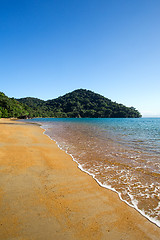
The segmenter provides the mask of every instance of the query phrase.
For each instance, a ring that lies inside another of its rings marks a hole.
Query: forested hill
[[[78,89],[61,97],[51,100],[44,101],[36,98],[29,98],[31,97],[25,98],[17,99],[24,107],[27,112],[29,117],[79,117],[86,118],[84,117],[93,118],[137,118],[142,116],[134,107],[127,107],[121,104],[114,102],[109,99],[104,97],[101,95],[88,90]]]
[[[24,117],[28,115],[29,115],[29,113],[23,105],[13,98],[10,98],[6,96],[3,92],[0,92],[0,117],[7,118],[16,117],[14,118],[19,118]]]

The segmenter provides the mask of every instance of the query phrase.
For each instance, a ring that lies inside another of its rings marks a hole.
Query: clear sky
[[[0,0],[0,90],[10,97],[19,98],[29,96],[35,97],[46,100],[55,98],[79,88],[89,89],[119,103],[129,106],[134,106],[145,116],[160,115],[160,0]]]

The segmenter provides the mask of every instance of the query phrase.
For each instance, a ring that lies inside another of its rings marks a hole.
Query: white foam
[[[77,163],[79,169],[84,172],[93,177],[93,178],[100,186],[110,190],[117,193],[121,201],[125,202],[126,204],[135,209],[143,216],[149,220],[149,221],[153,223],[159,227],[160,227],[160,221],[155,218],[152,217],[147,215],[144,211],[138,208],[138,202],[131,194],[127,192],[131,200],[132,204],[129,203],[121,197],[121,193],[117,191],[112,186],[107,184],[102,184],[97,178],[96,180],[95,174],[91,173],[85,169],[84,169],[82,165],[81,166],[77,160],[76,160],[72,154],[68,153],[68,151],[63,149],[60,145],[56,140],[51,138],[46,132],[48,130],[45,125],[43,126],[44,125],[40,126],[44,131],[43,134],[47,135],[50,139],[54,141],[60,149],[64,151],[69,155],[72,157],[73,161]],[[151,184],[150,186],[151,188],[153,184]],[[160,204],[160,203],[159,203],[158,208]]]

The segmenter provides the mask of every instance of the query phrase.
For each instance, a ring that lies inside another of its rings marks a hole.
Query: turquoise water
[[[56,141],[58,145],[68,153],[72,155],[73,159],[78,163],[79,168],[91,175],[102,186],[111,189],[119,194],[120,199],[136,209],[143,215],[160,227],[160,118],[121,119],[67,119],[42,118],[38,119],[33,119],[28,121],[40,123],[45,130],[46,134]]]

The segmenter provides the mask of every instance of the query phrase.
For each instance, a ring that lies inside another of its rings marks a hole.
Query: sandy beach
[[[93,178],[80,170],[70,156],[63,151],[59,149],[57,145],[45,135],[40,127],[34,124],[27,124],[16,121],[4,119],[0,119],[0,240],[75,240],[140,240],[156,240],[160,239],[160,228],[150,222],[134,209],[130,207],[119,199],[118,194],[99,186]]]

